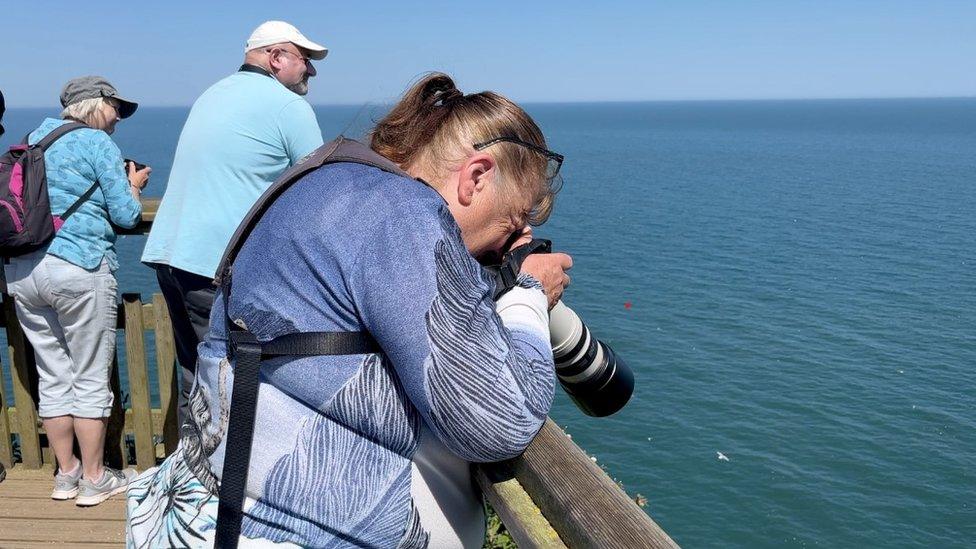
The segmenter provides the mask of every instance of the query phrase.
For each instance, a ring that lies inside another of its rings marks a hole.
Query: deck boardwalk
[[[74,501],[56,501],[49,499],[53,484],[53,470],[49,467],[34,470],[19,466],[7,471],[7,479],[0,483],[0,547],[13,549],[58,546],[92,548],[118,548],[124,546],[125,517],[125,504],[124,495],[120,494],[95,507],[81,508],[74,505]]]

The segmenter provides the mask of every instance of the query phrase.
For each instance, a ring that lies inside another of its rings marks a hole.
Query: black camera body
[[[550,342],[552,346],[556,373],[561,385],[577,406],[587,415],[601,417],[612,415],[624,407],[632,395],[634,387],[633,372],[611,347],[596,339],[574,311],[560,301],[550,310]],[[486,267],[496,275],[496,299],[515,286],[523,260],[533,253],[551,253],[551,241],[537,239],[506,254],[501,265]]]
[[[124,171],[128,174],[128,164],[130,163],[134,164],[136,171],[138,171],[146,168],[147,166],[134,160],[127,158],[123,160],[123,167]]]

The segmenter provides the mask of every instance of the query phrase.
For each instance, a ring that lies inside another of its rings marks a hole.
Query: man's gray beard
[[[286,86],[289,90],[299,95],[303,96],[308,93],[308,79],[304,79],[297,83],[290,85]]]

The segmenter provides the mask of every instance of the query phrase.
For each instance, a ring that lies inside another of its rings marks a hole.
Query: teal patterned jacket
[[[66,221],[48,247],[47,253],[89,270],[97,269],[104,258],[113,272],[118,269],[115,247],[116,235],[112,225],[129,228],[136,224],[141,214],[141,204],[131,196],[120,150],[106,132],[100,130],[84,128],[66,134],[49,147],[44,156],[47,181],[52,213],[58,215],[65,211],[97,181],[99,187]],[[47,118],[28,138],[29,144],[36,144],[55,128],[69,121],[59,119]]]

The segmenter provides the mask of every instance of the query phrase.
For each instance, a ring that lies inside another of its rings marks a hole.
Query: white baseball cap
[[[245,53],[254,49],[285,42],[290,42],[307,51],[309,59],[320,60],[327,56],[328,49],[306,38],[297,28],[290,24],[282,21],[266,21],[257,27],[250,36],[245,47]]]

